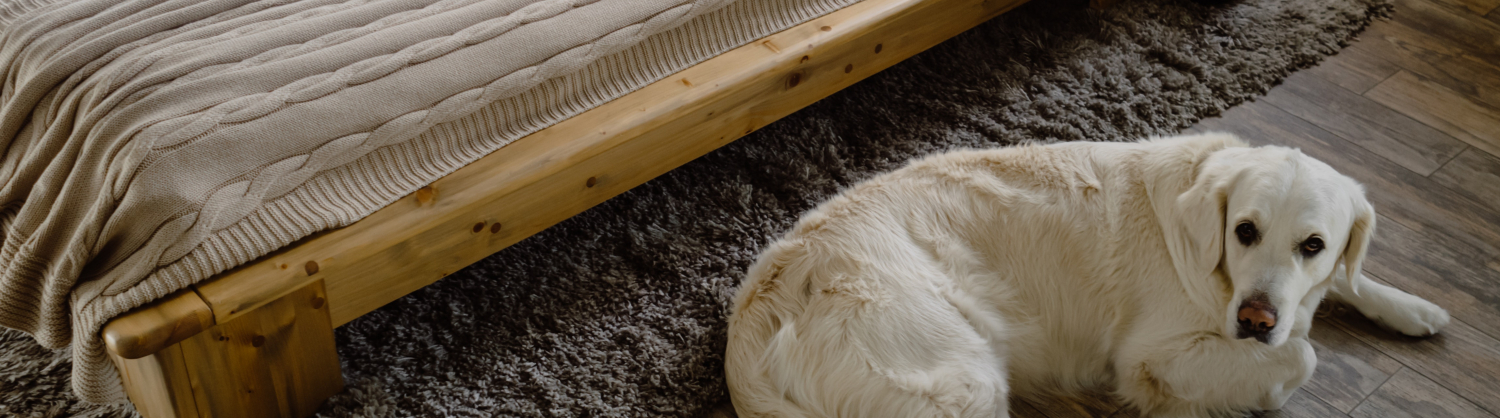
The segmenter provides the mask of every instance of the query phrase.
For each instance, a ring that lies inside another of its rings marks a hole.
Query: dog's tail
[[[806,272],[796,266],[807,249],[797,241],[783,241],[772,245],[748,271],[747,279],[738,292],[729,326],[730,330],[726,353],[726,373],[732,400],[741,417],[761,416],[795,418],[816,416],[799,406],[793,398],[801,385],[798,370],[785,370],[799,363],[796,358],[798,342],[794,319],[808,303],[801,291],[788,291],[806,286]]]
[[[734,381],[731,385],[732,398],[739,413],[746,417],[762,415],[769,417],[799,418],[817,416],[800,407],[792,397],[801,392],[795,389],[803,383],[799,376],[799,370],[786,370],[799,362],[793,358],[797,341],[796,333],[793,323],[787,322],[770,338],[759,358],[748,359],[753,365],[747,373],[732,373],[729,379]]]

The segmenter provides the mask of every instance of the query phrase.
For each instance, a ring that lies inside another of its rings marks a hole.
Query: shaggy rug
[[[1263,93],[1289,73],[1336,52],[1373,19],[1391,11],[1388,0],[1239,0],[1210,6],[1182,0],[1128,0],[1104,12],[1087,10],[1083,1],[1036,0],[873,77],[336,330],[349,388],[325,404],[321,416],[698,416],[727,398],[722,369],[727,310],[736,287],[760,248],[790,226],[802,212],[849,185],[922,155],[956,148],[993,147],[1034,141],[1125,140],[1174,132]],[[45,350],[15,331],[0,334],[0,416],[132,416],[129,406],[80,404],[68,391],[68,353]]]

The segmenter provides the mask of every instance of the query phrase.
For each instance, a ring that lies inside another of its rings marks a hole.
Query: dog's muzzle
[[[1237,338],[1243,339],[1252,337],[1263,343],[1268,343],[1270,334],[1277,322],[1277,311],[1270,303],[1266,294],[1262,293],[1257,293],[1243,300],[1238,311],[1238,325]]]

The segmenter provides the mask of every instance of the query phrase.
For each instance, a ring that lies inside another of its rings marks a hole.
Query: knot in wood
[[[414,193],[416,199],[419,204],[426,204],[432,202],[435,197],[435,190],[430,186],[426,186],[419,189]]]

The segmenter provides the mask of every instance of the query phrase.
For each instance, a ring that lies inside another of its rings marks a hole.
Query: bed
[[[0,9],[8,79],[0,98],[5,102],[6,168],[6,197],[0,219],[6,233],[0,324],[30,333],[47,347],[73,346],[75,393],[92,402],[129,399],[144,416],[307,416],[342,385],[332,329],[1021,4],[1025,0],[441,1],[58,1],[21,0]],[[48,149],[47,133],[58,129],[81,145],[112,143],[73,166],[117,168],[120,160],[178,169],[153,183],[149,173],[106,168],[54,178],[44,169],[27,170],[24,156],[69,154]],[[276,24],[235,21],[271,11],[311,23],[301,39],[273,49],[261,46]],[[159,75],[153,84],[109,96],[78,87],[79,107],[28,84],[128,86],[143,75]],[[180,54],[227,40],[246,49],[210,62],[171,61]],[[133,216],[97,219],[92,228],[56,227],[99,210],[119,212],[134,209]],[[490,69],[490,59],[519,45],[534,55],[505,61],[514,68]],[[137,184],[208,184],[189,193],[173,188],[154,193],[126,186]],[[89,205],[53,204],[41,210],[13,202],[58,201],[71,190]],[[390,32],[404,40],[358,43],[379,30],[403,25],[412,30]],[[297,59],[346,45],[332,65]],[[58,236],[59,254],[38,253],[34,243]],[[121,103],[146,109],[143,113],[91,111]],[[129,54],[117,46],[153,45],[165,52]],[[434,62],[424,77],[400,77],[408,68]],[[27,278],[64,279],[31,292]],[[141,131],[155,140],[151,146],[133,146]],[[553,25],[552,31],[524,32],[534,22]],[[341,95],[335,105],[318,107],[319,99]],[[45,71],[50,65],[76,69],[68,74]],[[74,190],[82,178],[101,186]]]

